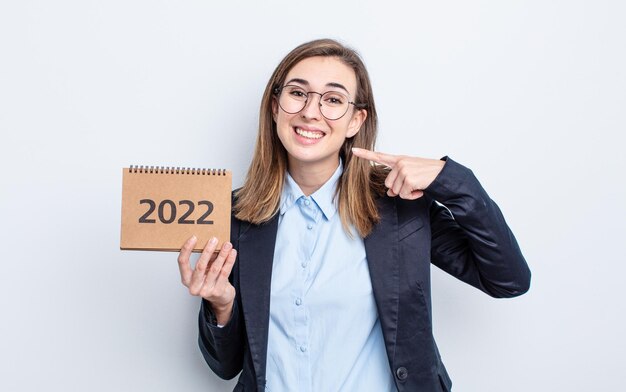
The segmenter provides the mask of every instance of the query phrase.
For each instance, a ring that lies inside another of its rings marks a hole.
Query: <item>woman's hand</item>
[[[214,254],[218,241],[213,237],[206,245],[193,270],[189,259],[197,239],[194,235],[184,245],[179,254],[178,261],[182,283],[189,289],[189,293],[194,296],[200,296],[209,302],[219,324],[224,325],[230,320],[236,291],[228,279],[233,267],[237,253],[230,242],[225,242],[217,255]]]
[[[391,171],[385,181],[385,185],[388,189],[387,194],[392,197],[399,196],[403,199],[413,200],[422,196],[424,191],[434,180],[441,171],[446,162],[439,160],[405,156],[398,156],[371,151],[359,148],[353,148],[352,151],[355,156],[365,159],[390,167]]]

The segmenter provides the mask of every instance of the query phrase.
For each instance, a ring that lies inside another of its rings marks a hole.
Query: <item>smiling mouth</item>
[[[298,127],[293,128],[297,134],[303,137],[310,139],[318,139],[322,138],[325,134],[321,131],[312,131],[304,130]]]

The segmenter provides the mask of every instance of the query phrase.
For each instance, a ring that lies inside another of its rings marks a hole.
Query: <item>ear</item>
[[[359,109],[352,117],[348,126],[346,137],[350,138],[356,135],[359,131],[362,125],[367,117],[367,111],[364,109]]]

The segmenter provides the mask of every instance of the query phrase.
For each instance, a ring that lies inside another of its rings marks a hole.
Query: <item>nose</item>
[[[322,94],[315,92],[309,92],[307,100],[304,107],[301,111],[302,117],[312,119],[320,119],[322,115],[321,112],[321,104],[320,99],[321,101]]]

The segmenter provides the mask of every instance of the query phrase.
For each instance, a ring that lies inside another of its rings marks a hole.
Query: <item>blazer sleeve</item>
[[[242,370],[245,339],[245,331],[242,310],[239,293],[239,266],[237,257],[229,279],[235,288],[236,294],[231,317],[227,324],[218,328],[215,316],[208,301],[202,299],[199,314],[199,336],[198,341],[200,350],[209,367],[222,379],[232,379]],[[239,232],[240,222],[233,217],[231,221],[231,241],[236,250],[239,246]]]
[[[515,238],[496,203],[489,197],[471,170],[447,157],[443,157],[446,162],[442,170],[432,183],[424,191],[426,195],[433,199],[430,205],[430,213],[432,240],[431,259],[433,264],[454,276],[494,297],[513,297],[523,294],[529,289],[531,273]]]
[[[238,302],[236,300],[233,307],[233,313],[228,323],[222,327],[218,327],[215,322],[215,317],[210,309],[210,305],[206,300],[202,300],[202,304],[199,314],[199,339],[198,339],[200,350],[208,365],[217,375],[223,379],[232,379],[242,370],[243,362],[244,341],[242,323],[242,316]]]

